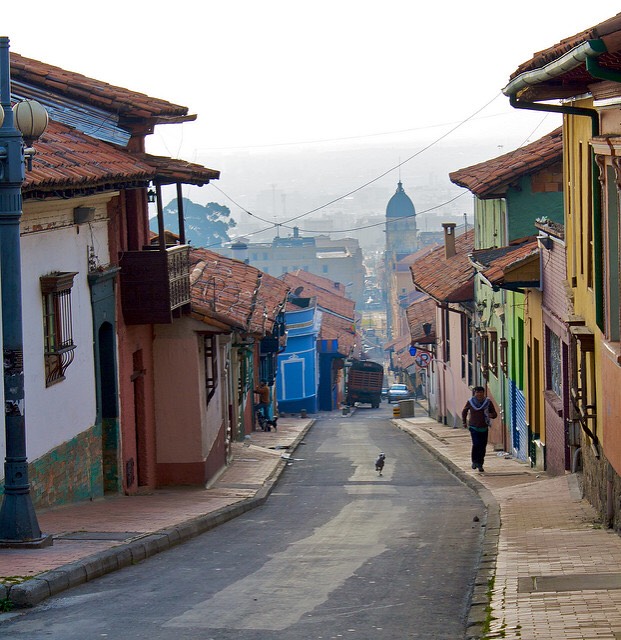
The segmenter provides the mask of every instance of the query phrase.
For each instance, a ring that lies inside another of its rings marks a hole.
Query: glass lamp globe
[[[40,137],[46,129],[48,124],[48,114],[45,108],[38,102],[34,100],[24,100],[17,103],[13,108],[15,125],[21,132],[27,144],[32,144],[32,142]]]

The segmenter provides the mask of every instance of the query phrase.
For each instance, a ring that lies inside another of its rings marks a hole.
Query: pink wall
[[[155,359],[156,365],[155,390],[158,484],[203,484],[225,464],[224,444],[225,431],[221,400],[222,394],[218,391],[207,401],[204,378],[202,341],[197,331],[204,331],[208,328],[202,323],[183,317],[171,325],[157,325],[155,335]],[[222,372],[223,363],[219,363],[219,372]]]

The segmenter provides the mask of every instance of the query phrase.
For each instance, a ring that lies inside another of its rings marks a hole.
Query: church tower
[[[389,201],[386,210],[386,252],[392,254],[396,262],[402,257],[416,252],[418,248],[416,217],[416,211],[411,199],[405,192],[400,179],[396,191]]]
[[[386,308],[387,334],[391,338],[396,338],[406,331],[404,323],[405,312],[402,308],[406,301],[406,296],[413,288],[409,270],[402,260],[417,251],[418,247],[416,216],[415,208],[409,196],[405,192],[400,179],[396,191],[389,201],[386,208],[385,241],[384,297]]]

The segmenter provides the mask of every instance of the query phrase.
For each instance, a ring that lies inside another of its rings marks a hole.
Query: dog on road
[[[378,475],[381,476],[382,474],[386,458],[385,453],[381,452],[375,461],[375,470],[378,471]]]

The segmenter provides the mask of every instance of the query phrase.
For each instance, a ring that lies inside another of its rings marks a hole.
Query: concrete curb
[[[9,598],[16,608],[33,607],[51,596],[120,569],[137,563],[189,540],[247,512],[264,504],[280,478],[287,465],[287,460],[281,459],[274,470],[254,496],[207,514],[182,522],[177,525],[148,534],[116,547],[90,555],[83,559],[40,574],[21,583],[9,586],[0,585],[0,599]],[[288,450],[295,450],[316,421],[312,419],[296,438]]]
[[[454,475],[463,483],[479,495],[486,508],[485,518],[482,524],[484,528],[482,548],[477,571],[474,582],[467,621],[467,630],[465,640],[479,640],[483,638],[490,604],[490,592],[491,582],[495,576],[501,524],[501,516],[500,505],[491,491],[477,480],[466,473],[451,460],[421,438],[412,430],[404,427],[399,419],[391,420],[395,426],[409,435],[435,457]]]

